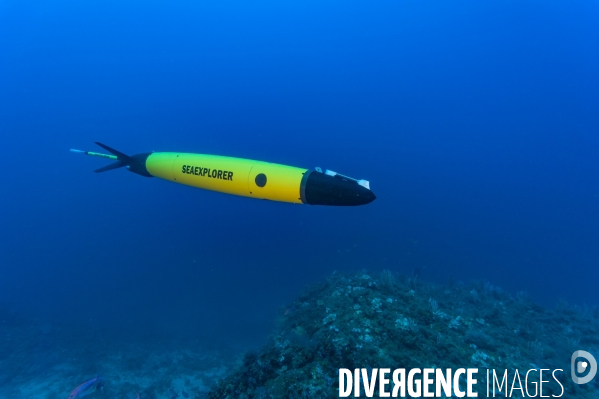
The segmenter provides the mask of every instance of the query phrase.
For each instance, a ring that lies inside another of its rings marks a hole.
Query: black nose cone
[[[353,180],[347,179],[341,176],[331,176],[323,173],[313,172],[307,172],[302,182],[301,194],[301,198],[304,203],[315,205],[348,206],[353,206],[369,204],[376,199],[374,193]]]
[[[358,197],[360,197],[361,201],[356,205],[365,205],[370,203],[374,201],[376,198],[375,194],[370,190],[361,186],[364,190],[364,192],[358,193]]]

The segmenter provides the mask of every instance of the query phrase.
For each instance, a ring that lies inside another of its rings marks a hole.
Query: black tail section
[[[96,173],[99,173],[115,169],[126,166],[129,171],[147,177],[153,177],[147,170],[145,164],[147,158],[150,154],[148,153],[138,154],[131,156],[125,154],[106,145],[99,142],[94,143],[116,156],[118,160],[115,162],[102,168],[95,170]]]

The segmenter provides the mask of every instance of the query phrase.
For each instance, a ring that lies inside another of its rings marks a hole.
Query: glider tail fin
[[[96,173],[101,173],[123,167],[126,167],[130,171],[137,174],[148,177],[153,177],[147,170],[145,165],[146,159],[152,154],[148,153],[138,154],[131,156],[125,154],[106,145],[99,142],[94,143],[111,153],[112,155],[80,150],[71,149],[71,152],[82,153],[86,155],[100,157],[116,161],[104,167],[95,170]]]
[[[100,173],[123,167],[126,166],[125,164],[120,161],[117,161],[101,168],[94,170],[95,173]]]
[[[101,147],[116,156],[118,160],[124,164],[123,166],[126,165],[130,164],[135,162],[135,160],[129,156],[125,154],[106,145],[99,142],[95,142],[95,144]]]

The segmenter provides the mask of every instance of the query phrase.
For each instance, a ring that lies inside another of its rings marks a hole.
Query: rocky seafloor
[[[599,356],[599,308],[576,308],[562,302],[553,310],[536,305],[523,291],[514,296],[488,283],[480,282],[470,284],[450,283],[442,285],[420,282],[416,276],[398,277],[388,271],[373,273],[364,272],[354,274],[334,274],[325,281],[308,288],[292,303],[281,310],[278,327],[269,342],[260,351],[246,354],[243,364],[210,391],[210,399],[231,398],[339,398],[339,368],[388,368],[392,369],[403,368],[479,368],[477,391],[480,397],[486,397],[486,369],[508,370],[510,387],[514,370],[525,371],[532,369],[563,369],[558,376],[565,389],[564,397],[599,398],[599,378],[586,385],[575,385],[570,377],[570,359],[574,351],[582,349]],[[550,382],[544,385],[543,395],[561,395],[561,387],[549,376]],[[517,390],[511,392],[513,397],[522,397]]]
[[[536,305],[525,292],[512,295],[486,282],[436,284],[424,282],[415,276],[398,276],[388,271],[378,272],[363,271],[349,274],[335,273],[324,281],[307,287],[293,302],[281,307],[272,335],[261,349],[248,353],[212,348],[204,342],[163,340],[153,338],[128,340],[83,328],[76,330],[54,324],[22,320],[0,310],[0,399],[65,399],[73,388],[83,381],[99,374],[103,376],[102,388],[91,392],[90,399],[152,399],[183,398],[202,399],[339,398],[339,369],[411,368],[478,368],[478,397],[485,397],[485,369],[510,370],[510,385],[513,370],[546,369],[564,369],[559,376],[567,398],[599,398],[599,376],[586,385],[575,385],[570,377],[570,357],[575,350],[587,350],[599,358],[599,308],[578,307],[562,302],[552,309]],[[560,386],[549,378],[543,393],[550,396],[560,394]],[[516,390],[512,397],[521,397]]]
[[[84,381],[101,375],[101,385],[94,386],[86,392],[85,399],[121,399],[204,398],[214,382],[224,377],[240,355],[226,347],[210,348],[199,340],[174,340],[150,335],[145,337],[127,337],[121,332],[116,331],[108,332],[82,326],[74,326],[16,317],[10,312],[0,309],[0,399],[66,399],[74,388]]]

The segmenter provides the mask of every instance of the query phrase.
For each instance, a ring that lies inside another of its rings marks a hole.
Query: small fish
[[[85,392],[95,384],[101,380],[101,376],[96,376],[98,377],[93,378],[82,383],[73,390],[70,394],[68,398],[69,399],[74,399],[83,396],[82,394]]]
[[[295,310],[295,306],[291,306],[289,307],[284,311],[284,315],[286,315],[290,314]]]

